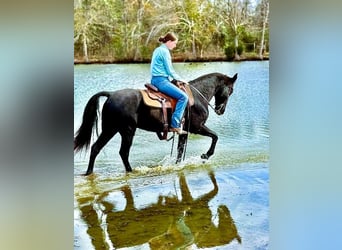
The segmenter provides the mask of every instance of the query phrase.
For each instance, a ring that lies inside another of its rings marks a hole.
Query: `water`
[[[156,134],[138,129],[130,153],[130,161],[134,171],[127,176],[118,153],[121,141],[120,135],[116,135],[105,147],[97,157],[93,175],[88,177],[79,176],[87,169],[89,152],[78,154],[74,157],[75,173],[75,249],[196,249],[200,248],[217,249],[268,249],[268,198],[269,126],[269,62],[255,62],[175,63],[175,68],[184,79],[191,80],[208,73],[219,72],[232,76],[238,72],[238,79],[224,115],[218,116],[211,111],[206,125],[217,133],[219,137],[215,153],[207,162],[200,159],[200,155],[208,150],[212,139],[196,135],[190,135],[188,143],[185,161],[175,166],[175,151],[171,157],[171,142],[159,141]],[[89,98],[98,91],[128,88],[142,88],[149,80],[149,64],[109,64],[107,65],[75,65],[74,104],[74,130],[77,130],[81,122],[84,107]]]

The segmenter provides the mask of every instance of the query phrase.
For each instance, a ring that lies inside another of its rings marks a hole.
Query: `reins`
[[[188,111],[187,113],[188,125],[186,130],[189,134],[191,119],[190,120],[191,116],[190,118],[191,115],[191,107],[192,106],[188,105]],[[185,159],[186,152],[187,146],[188,138],[186,138],[184,147],[183,158],[183,162]]]
[[[217,113],[217,109],[216,111],[215,109],[209,102],[203,94],[195,87],[191,85],[188,85],[195,90],[206,102],[215,112],[216,113]]]

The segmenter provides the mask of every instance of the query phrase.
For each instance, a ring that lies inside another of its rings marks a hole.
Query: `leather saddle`
[[[149,84],[145,84],[146,89],[140,90],[141,94],[142,94],[145,105],[152,107],[159,108],[161,108],[163,113],[162,120],[164,128],[163,130],[163,134],[159,133],[157,133],[158,136],[160,140],[166,140],[169,127],[168,126],[168,120],[167,115],[168,109],[171,109],[171,114],[174,110],[177,102],[177,100],[169,96],[162,93],[158,90],[158,88],[153,85],[148,83]],[[193,96],[190,87],[187,85],[179,85],[179,88],[185,92],[188,96],[189,97],[188,106],[193,106],[194,102]]]

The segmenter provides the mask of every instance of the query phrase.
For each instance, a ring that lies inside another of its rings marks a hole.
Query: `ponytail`
[[[165,43],[165,37],[160,37],[158,41],[162,43]]]
[[[169,41],[174,41],[178,40],[175,34],[170,32],[168,33],[164,36],[160,37],[158,41],[164,43],[165,43]]]

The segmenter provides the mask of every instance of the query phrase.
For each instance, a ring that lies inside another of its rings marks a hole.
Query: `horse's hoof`
[[[201,157],[201,159],[209,159],[208,155],[206,154],[202,154]]]

